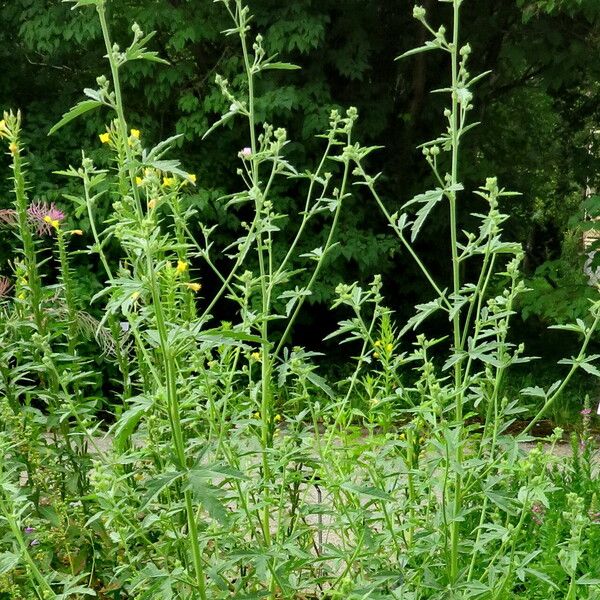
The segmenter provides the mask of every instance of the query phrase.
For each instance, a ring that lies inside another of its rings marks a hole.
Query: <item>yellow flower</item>
[[[12,142],[9,145],[9,151],[10,151],[12,155],[16,155],[18,151],[18,146],[16,143]]]
[[[260,414],[257,410],[257,412],[253,413],[253,417],[256,419],[260,419]]]
[[[24,300],[25,299],[25,295],[22,291],[18,296],[19,301],[20,300]]]
[[[156,206],[156,199],[150,199],[147,204],[148,208],[149,209],[151,210],[155,208]]]
[[[110,142],[111,138],[110,133],[108,132],[104,133],[99,135],[100,142],[104,144],[108,144]]]
[[[277,423],[282,421],[282,415],[280,414],[276,414],[273,421]]]
[[[176,179],[173,177],[165,177],[167,176],[163,177],[163,185],[167,187],[173,187],[176,183]]]
[[[373,356],[375,359],[379,359],[380,355],[378,352],[374,352],[373,355]]]
[[[389,354],[390,353],[393,351],[393,345],[392,343],[388,343],[386,346],[386,350]]]
[[[176,271],[180,274],[185,272],[188,268],[188,266],[187,262],[180,260],[177,261]]]
[[[261,357],[260,352],[254,352],[251,354],[251,358],[255,361],[260,361]]]
[[[381,342],[382,341],[378,340],[374,342],[374,346],[379,348],[381,346]]]
[[[195,185],[197,180],[197,176],[194,174],[189,174],[188,172],[187,176],[187,180],[186,178],[185,183],[186,184],[190,182],[194,184]]]
[[[52,219],[49,215],[45,215],[43,221],[51,225],[54,229],[58,229],[59,225],[59,221],[55,219]]]
[[[187,288],[194,292],[198,292],[201,290],[202,286],[200,283],[187,283],[185,284]]]
[[[69,233],[72,235],[76,235],[80,236],[83,235],[83,231],[79,229],[75,229],[77,230],[71,230]]]
[[[138,187],[143,185],[144,181],[142,177],[136,176],[135,178],[135,182]]]
[[[140,131],[140,130],[132,128],[130,131],[131,136],[136,139],[140,139],[141,132]]]
[[[2,138],[8,135],[8,129],[6,123],[7,122],[3,119],[4,120],[0,120],[0,138]]]

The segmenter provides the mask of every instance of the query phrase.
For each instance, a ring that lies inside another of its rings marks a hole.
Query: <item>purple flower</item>
[[[8,294],[12,287],[10,280],[6,277],[2,276],[0,276],[0,299],[8,295]]]
[[[534,503],[531,508],[533,521],[538,525],[542,524],[545,513],[545,507],[540,503]]]
[[[35,227],[38,235],[51,235],[53,231],[65,217],[64,213],[57,208],[54,203],[38,202],[34,202],[29,207],[27,212],[31,222]]]
[[[40,543],[41,542],[37,539],[33,539],[30,543],[30,546],[38,546]]]
[[[592,414],[592,409],[590,408],[584,408],[584,409],[580,411],[580,414],[584,416],[588,416]]]
[[[36,529],[32,527],[25,527],[24,529],[24,533],[26,534],[30,534],[36,531]]]
[[[16,211],[12,209],[0,209],[0,223],[3,223],[7,225],[13,226],[17,223],[17,218]]]

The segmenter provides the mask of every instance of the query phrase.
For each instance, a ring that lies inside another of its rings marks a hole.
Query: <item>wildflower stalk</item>
[[[460,265],[458,255],[457,230],[457,193],[460,134],[459,123],[458,82],[460,6],[463,0],[453,0],[453,34],[450,48],[451,54],[452,85],[451,96],[452,103],[451,114],[451,135],[452,157],[449,197],[451,246],[452,258],[452,280],[454,297],[458,298],[460,290]],[[453,520],[451,524],[451,553],[450,576],[452,582],[457,581],[459,569],[459,548],[460,522],[458,517],[462,507],[462,476],[459,470],[455,475]],[[463,456],[461,439],[462,435],[463,402],[462,391],[462,368],[460,360],[454,363],[455,413],[456,424],[459,429],[458,442],[455,449],[456,464],[461,465]],[[461,310],[455,310],[452,319],[454,347],[455,353],[461,349]]]
[[[272,413],[271,398],[271,368],[270,345],[268,341],[268,317],[270,310],[270,296],[265,265],[263,234],[259,225],[256,235],[257,251],[259,266],[261,293],[261,317],[260,334],[262,339],[261,346],[261,403],[260,407],[261,423],[261,437],[262,453],[264,506],[263,513],[263,528],[266,546],[271,546],[270,517],[270,484],[272,479],[268,457],[268,449],[272,446],[271,431],[271,417]],[[244,65],[248,87],[248,120],[251,149],[251,182],[255,199],[255,212],[256,218],[260,219],[263,209],[264,198],[260,189],[259,174],[259,160],[257,156],[257,148],[255,115],[254,74],[250,61],[246,38],[247,30],[247,8],[242,6],[241,0],[237,0],[238,31],[242,49]]]
[[[28,303],[39,333],[44,332],[44,323],[41,310],[41,303],[42,293],[33,234],[28,214],[28,203],[19,136],[20,130],[20,112],[16,115],[9,114],[8,118],[10,135],[9,139],[12,158],[13,182],[13,189],[15,196],[15,206],[18,223],[18,232],[21,242],[27,278],[28,296]]]
[[[130,188],[132,192],[138,217],[141,218],[142,212],[140,197],[135,180],[135,171],[133,167],[133,157],[128,143],[127,122],[125,115],[122,97],[119,72],[119,65],[116,59],[115,50],[110,38],[110,32],[106,17],[106,0],[100,0],[96,6],[100,22],[111,72],[115,97],[115,103],[114,108],[117,114],[117,126],[119,130],[119,137],[124,147],[130,183]]]
[[[553,405],[555,401],[559,398],[580,366],[585,361],[587,349],[595,332],[600,324],[600,303],[596,303],[593,308],[594,321],[585,331],[584,338],[577,357],[574,360],[568,373],[562,383],[546,401],[542,407],[529,423],[523,431],[523,435],[529,433],[532,429]]]
[[[160,286],[157,279],[151,251],[147,247],[147,267],[149,275],[153,305],[161,352],[164,363],[164,373],[167,398],[167,407],[175,453],[179,468],[183,474],[188,471],[185,442],[180,419],[180,409],[177,390],[177,368],[173,350],[170,345],[160,294]],[[205,576],[198,540],[198,532],[193,502],[192,491],[188,488],[183,491],[188,529],[188,539],[191,550],[196,579],[196,583],[201,600],[207,600]]]
[[[57,242],[59,253],[59,261],[61,277],[64,291],[65,303],[67,308],[69,336],[68,342],[69,354],[73,355],[75,353],[77,337],[76,313],[75,300],[70,271],[66,246],[65,233],[59,225],[56,229]]]
[[[0,492],[0,512],[4,517],[10,528],[13,538],[17,543],[20,549],[22,557],[27,565],[28,569],[33,577],[39,591],[43,592],[43,598],[54,599],[56,595],[44,576],[39,569],[36,563],[31,556],[29,549],[26,543],[21,530],[17,522],[13,513],[6,504],[4,497],[4,492]]]
[[[317,278],[323,265],[325,256],[333,244],[337,231],[337,227],[346,190],[349,172],[350,161],[347,157],[344,162],[344,170],[338,198],[338,202],[328,236],[324,245],[322,254],[319,258],[317,264],[305,289],[310,292],[313,288]],[[273,354],[274,361],[281,351],[290,334],[294,324],[308,295],[302,295],[297,302],[293,312],[290,316],[286,327]],[[347,145],[350,146],[351,142],[351,135],[349,131],[348,136]]]

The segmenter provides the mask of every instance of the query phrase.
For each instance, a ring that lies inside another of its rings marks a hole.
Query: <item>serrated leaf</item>
[[[96,6],[99,4],[100,0],[63,0],[63,2],[70,3],[74,3],[74,5],[71,10],[73,10],[80,7],[87,6]]]
[[[405,208],[413,204],[424,204],[416,213],[417,216],[411,228],[411,241],[414,242],[419,232],[427,217],[436,204],[438,204],[442,199],[444,194],[444,190],[440,188],[435,189],[416,196],[404,205]]]
[[[268,63],[260,66],[260,71],[267,70],[298,70],[302,68],[297,65],[291,63],[279,62],[275,62],[271,63]]]
[[[345,482],[340,487],[345,490],[360,495],[380,500],[390,500],[391,496],[383,490],[374,487],[368,486],[358,486],[349,482]]]
[[[90,111],[103,105],[103,103],[97,100],[85,100],[75,105],[71,110],[64,114],[61,120],[52,127],[48,133],[48,135],[52,135],[62,127],[78,117]]]
[[[9,572],[17,566],[19,562],[20,558],[17,554],[10,552],[5,552],[0,555],[0,575],[2,575]]]
[[[405,52],[396,58],[395,60],[401,60],[408,57],[425,52],[441,49],[439,45],[432,42],[426,42],[425,46],[414,48]]]
[[[163,491],[174,483],[178,479],[182,477],[183,473],[176,471],[172,471],[163,474],[149,481],[146,485],[146,492],[143,497],[140,506],[140,510],[142,510],[157,496]]]
[[[124,412],[114,426],[113,431],[114,439],[117,444],[128,438],[136,427],[144,414],[149,410],[152,405],[152,401],[145,397],[137,397],[135,398],[131,398],[129,402],[138,400],[133,406]]]

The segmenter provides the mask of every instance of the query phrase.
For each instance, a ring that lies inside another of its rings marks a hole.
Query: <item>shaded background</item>
[[[518,386],[535,372],[547,373],[549,364],[569,351],[577,341],[565,334],[547,334],[547,326],[585,315],[588,299],[596,293],[582,275],[581,225],[584,207],[590,215],[600,214],[595,197],[583,203],[586,187],[594,187],[597,181],[600,61],[600,3],[596,0],[466,0],[462,36],[473,48],[471,72],[494,71],[478,86],[472,118],[483,123],[466,138],[461,169],[466,190],[473,190],[494,174],[505,188],[522,192],[502,207],[511,215],[506,236],[521,242],[527,251],[523,269],[532,290],[521,300],[518,335],[542,361],[515,375],[511,385]],[[303,67],[301,71],[273,72],[259,81],[258,117],[289,130],[291,159],[298,165],[313,165],[321,143],[315,136],[326,128],[330,108],[357,107],[360,115],[357,136],[364,145],[376,144],[385,147],[368,160],[371,173],[382,171],[381,192],[391,212],[434,183],[416,145],[439,134],[444,97],[427,93],[448,83],[448,70],[442,53],[426,53],[398,62],[393,58],[424,41],[424,29],[412,19],[412,3],[401,0],[249,0],[256,32],[263,33],[267,50]],[[131,125],[141,129],[148,146],[176,132],[183,135],[178,154],[187,170],[198,174],[198,190],[188,198],[202,221],[220,223],[218,243],[227,244],[244,215],[225,211],[219,197],[239,188],[235,156],[246,143],[246,133],[238,124],[218,131],[203,143],[200,138],[226,107],[213,80],[218,72],[239,87],[240,55],[236,40],[219,33],[230,25],[223,7],[208,0],[121,0],[111,3],[109,13],[115,39],[127,45],[134,20],[146,31],[158,31],[150,46],[170,61],[171,67],[141,62],[127,67],[124,76],[125,102]],[[95,87],[95,78],[107,72],[101,33],[91,10],[74,10],[57,0],[0,0],[0,106],[23,110],[32,196],[66,205],[61,196],[66,182],[51,172],[81,161],[81,146],[100,162],[107,157],[97,138],[110,116],[100,112],[76,121],[49,139],[46,131],[80,98],[83,87]],[[429,291],[369,199],[357,187],[342,216],[339,248],[332,254],[310,304],[303,314],[292,341],[329,352],[325,367],[340,372],[346,351],[322,344],[323,332],[333,328],[327,307],[337,282],[370,281],[375,273],[383,273],[387,298],[400,321],[410,314],[415,303],[427,299]],[[440,239],[446,239],[448,217],[443,209],[435,212],[417,248],[440,282],[448,281],[447,265],[440,258]],[[290,236],[299,204],[299,189],[276,189],[280,211],[291,215],[281,236]],[[82,259],[77,280],[88,298],[103,284]],[[433,25],[448,21],[448,5],[431,0],[423,0]],[[470,213],[480,208],[475,196],[463,194],[461,225],[468,226]],[[12,254],[10,236],[0,239],[0,270],[5,270]],[[0,209],[11,203],[9,179],[0,181]],[[323,232],[316,229],[306,241],[306,251],[323,244]],[[582,393],[594,389],[578,387],[570,401],[577,407]],[[433,335],[447,324],[434,321],[428,325]],[[203,284],[209,289],[213,281],[207,273]],[[86,229],[85,218],[76,225]]]

